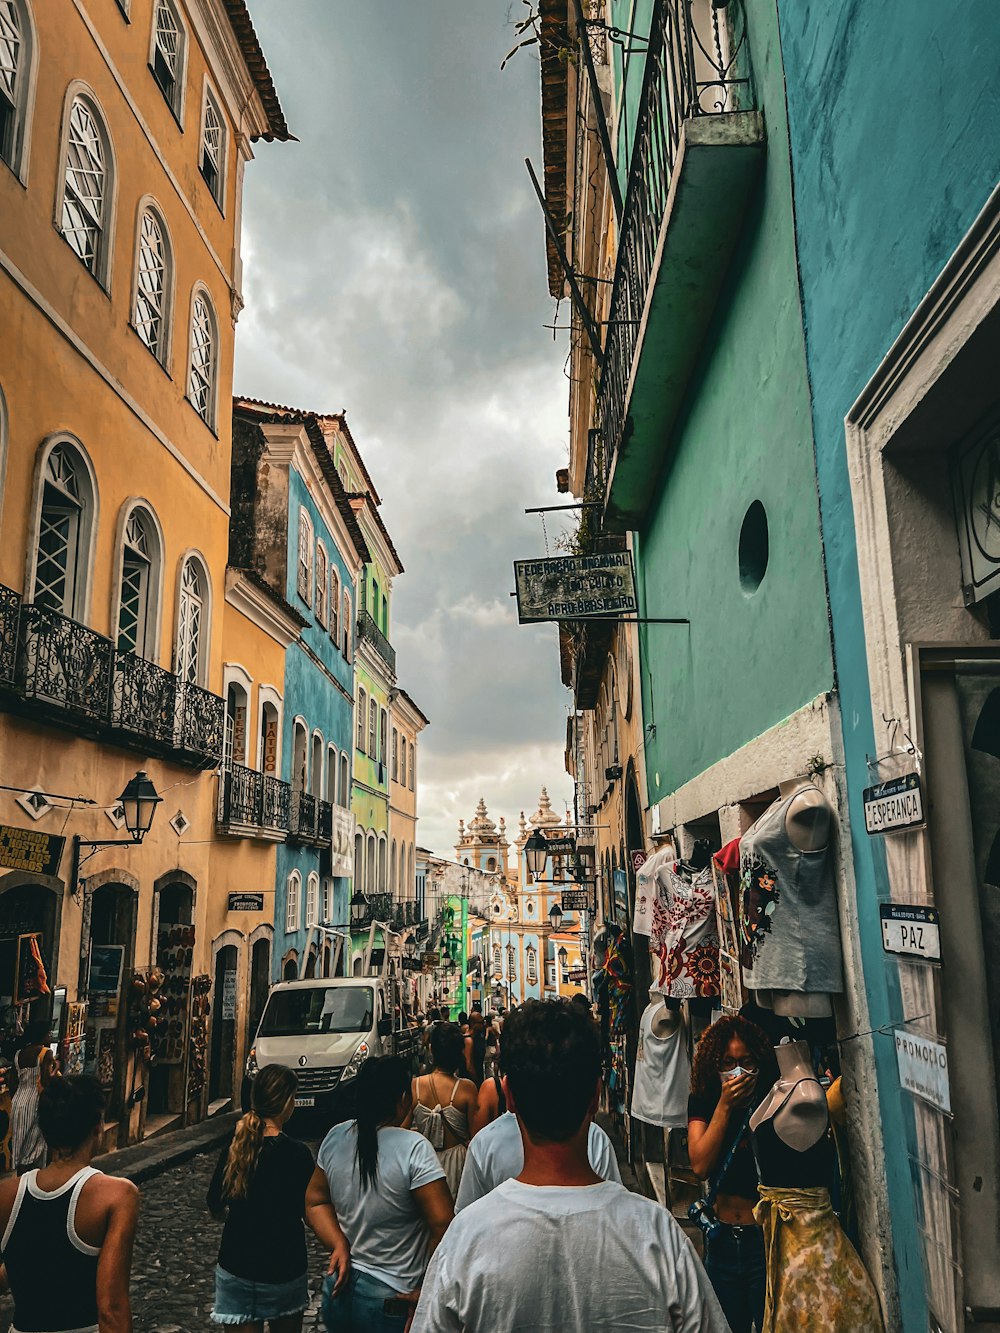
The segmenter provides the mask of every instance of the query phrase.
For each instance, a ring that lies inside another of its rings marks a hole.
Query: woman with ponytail
[[[426,1266],[453,1217],[453,1205],[441,1165],[430,1143],[418,1134],[402,1127],[412,1109],[410,1068],[401,1057],[368,1058],[358,1074],[356,1088],[357,1119],[333,1127],[321,1145],[316,1169],[307,1194],[307,1218],[311,1220],[311,1209],[333,1206],[351,1246],[351,1275],[339,1292],[329,1277],[324,1285],[323,1316],[328,1333],[402,1333],[416,1302]]]
[[[271,1064],[261,1069],[251,1085],[250,1110],[239,1119],[231,1141],[221,1153],[208,1193],[208,1206],[214,1215],[226,1218],[218,1259],[213,1322],[249,1333],[263,1333],[266,1322],[271,1333],[300,1333],[309,1297],[304,1222],[307,1187],[315,1169],[310,1149],[283,1134],[283,1127],[293,1112],[297,1075],[287,1067]],[[309,1225],[331,1253],[329,1272],[336,1275],[337,1287],[346,1280],[350,1250],[332,1207],[310,1209]]]

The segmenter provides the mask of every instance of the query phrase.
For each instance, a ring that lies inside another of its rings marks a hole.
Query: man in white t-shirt
[[[414,1333],[558,1330],[562,1333],[605,1333],[626,1328],[632,1333],[729,1333],[728,1325],[700,1262],[672,1215],[652,1201],[630,1193],[618,1182],[602,1180],[590,1160],[590,1130],[600,1088],[600,1049],[596,1024],[578,1007],[565,1002],[528,1002],[511,1014],[504,1031],[504,1090],[523,1137],[522,1171],[470,1205],[452,1222],[427,1271],[412,1328]]]

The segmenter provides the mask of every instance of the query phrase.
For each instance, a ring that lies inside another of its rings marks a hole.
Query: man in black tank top
[[[0,1246],[6,1279],[16,1304],[11,1333],[132,1333],[129,1281],[139,1202],[138,1189],[130,1182],[105,1175],[89,1166],[103,1132],[103,1092],[96,1079],[84,1076],[54,1079],[39,1099],[38,1120],[52,1159],[47,1167],[0,1182]]]

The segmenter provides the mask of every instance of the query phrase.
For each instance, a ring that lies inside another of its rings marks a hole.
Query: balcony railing
[[[219,826],[222,831],[253,836],[264,832],[275,833],[287,833],[289,825],[290,793],[289,785],[270,775],[233,763],[220,776],[220,799],[218,817]]]
[[[201,767],[212,767],[221,760],[224,717],[224,700],[131,653],[117,652],[111,640],[68,617],[38,605],[22,603],[16,593],[0,585],[0,686],[9,691],[6,706],[20,712],[43,715],[49,721],[149,753],[159,754]]]
[[[750,109],[754,96],[749,74],[744,0],[705,4],[695,0],[655,0],[619,240],[599,396],[601,425],[605,448],[596,455],[606,476],[626,429],[630,382],[683,127],[691,119]]]
[[[391,673],[395,676],[396,666],[396,653],[389,641],[378,626],[375,620],[367,610],[361,610],[358,615],[357,630],[359,640],[369,642],[376,652],[387,665]]]
[[[317,810],[317,832],[319,841],[325,846],[332,844],[333,820],[333,808],[331,803],[320,799]]]

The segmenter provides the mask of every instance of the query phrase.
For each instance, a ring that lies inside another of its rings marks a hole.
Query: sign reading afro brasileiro
[[[598,616],[612,617],[637,613],[637,606],[631,552],[620,551],[588,556],[575,556],[516,561],[514,567],[519,620],[521,624],[547,621],[561,621]]]

